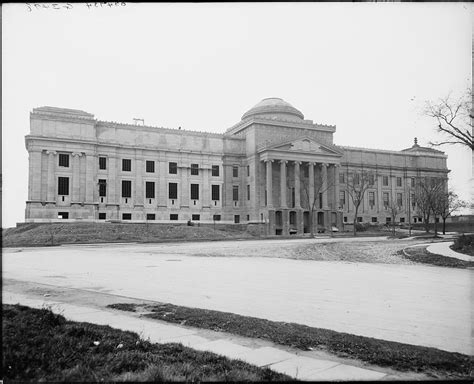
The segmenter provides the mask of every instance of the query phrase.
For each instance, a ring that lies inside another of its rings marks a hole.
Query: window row
[[[390,196],[389,192],[383,192],[382,195],[383,206],[386,208],[390,206],[394,206],[403,207],[403,193],[396,193],[396,200],[391,204],[390,200]],[[376,198],[375,200],[376,193],[372,191],[368,191],[368,204],[372,209],[376,203]],[[346,204],[346,191],[339,191],[339,203],[340,207],[344,207]],[[415,195],[410,193],[410,202],[413,208],[415,206]]]
[[[344,173],[339,173],[339,183],[343,184],[346,183],[348,176],[349,178],[349,182],[351,182],[355,185],[359,185],[361,182],[361,175],[357,173],[351,174],[350,172],[348,175]],[[364,184],[373,185],[375,184],[375,174],[367,174],[367,180],[362,181]],[[382,175],[382,186],[389,186],[389,176],[385,175]],[[403,178],[397,176],[395,181],[397,187],[403,187]],[[414,188],[416,184],[416,179],[412,176],[409,180],[409,186]]]

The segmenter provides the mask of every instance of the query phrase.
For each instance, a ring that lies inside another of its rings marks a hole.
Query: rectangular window
[[[214,215],[213,216],[213,220],[216,221],[220,221],[221,219],[221,215],[216,214]]]
[[[397,193],[397,205],[400,207],[404,206],[403,205],[403,198],[402,193]]]
[[[411,194],[411,204],[413,209],[415,208],[416,204],[415,198],[415,194]]]
[[[199,184],[191,184],[191,199],[194,200],[199,200]]]
[[[152,161],[147,160],[146,163],[146,172],[149,173],[154,173],[155,171],[155,163],[156,162]]]
[[[62,167],[69,167],[69,155],[67,154],[59,154],[59,166]]]
[[[100,179],[98,180],[99,186],[99,196],[101,197],[105,197],[106,195],[106,185],[107,187],[106,180],[104,179]]]
[[[246,215],[246,221],[250,221],[250,215]]]
[[[170,220],[178,220],[178,214],[170,214]]]
[[[156,215],[154,214],[147,214],[146,219],[149,220],[156,220]]]
[[[401,187],[402,185],[402,179],[401,177],[397,177],[396,179],[396,183],[397,187]]]
[[[122,220],[131,220],[132,218],[132,217],[131,213],[123,213],[122,216]]]
[[[347,223],[348,219],[348,217],[346,216],[343,217],[343,222],[346,223]]]
[[[131,171],[131,159],[122,159],[122,171]]]
[[[405,218],[403,217],[400,218],[400,223],[404,223],[405,222]]]
[[[386,217],[386,223],[391,223],[391,217]]]
[[[374,185],[375,183],[375,178],[373,174],[369,174],[369,185]]]
[[[369,192],[368,196],[369,198],[369,206],[372,208],[375,204],[375,192]]]
[[[105,212],[101,212],[100,214],[99,212],[99,220],[105,220],[106,218],[106,214]]]
[[[69,213],[67,212],[58,212],[58,219],[68,219]]]
[[[247,165],[247,177],[251,176],[250,175],[250,167],[251,166]]]
[[[191,164],[191,175],[199,175],[199,165],[197,164]]]
[[[383,176],[382,178],[382,182],[383,186],[388,186],[388,176]]]
[[[250,200],[250,185],[247,185],[247,200]]]
[[[146,198],[148,199],[155,198],[155,182],[146,182]]]
[[[212,165],[212,176],[219,176],[219,166],[217,165]]]
[[[220,199],[220,189],[219,185],[212,185],[211,196],[212,196],[212,200],[219,201]]]
[[[200,215],[198,214],[193,214],[192,217],[192,221],[200,221]]]
[[[359,185],[360,181],[360,177],[359,174],[355,173],[353,176],[353,184],[355,185]]]
[[[233,177],[235,178],[239,177],[238,176],[239,167],[235,165],[234,165],[232,170],[233,172]]]
[[[177,174],[177,163],[175,162],[170,162],[169,165],[169,174]]]
[[[339,204],[341,208],[345,206],[345,191],[340,191],[339,196],[339,200],[340,198]]]
[[[101,170],[105,170],[107,168],[106,165],[106,157],[99,157],[99,169]]]
[[[371,220],[374,224],[375,223],[378,221],[377,218],[378,217],[372,217]]]
[[[234,185],[233,188],[233,201],[238,201],[239,199],[239,187]]]
[[[388,192],[384,192],[383,195],[383,204],[386,209],[389,205],[389,194]]]
[[[415,178],[411,178],[411,187],[415,187]]]
[[[69,178],[67,177],[58,177],[58,195],[69,195]]]
[[[363,218],[361,217],[357,217],[357,222],[361,223],[362,221],[363,223]]]
[[[178,193],[178,184],[176,183],[169,183],[169,199],[177,199]]]
[[[345,183],[345,174],[341,172],[339,175],[339,183]]]
[[[240,223],[240,215],[234,215],[234,223]]]
[[[125,198],[131,198],[131,181],[129,180],[122,180],[122,197]]]

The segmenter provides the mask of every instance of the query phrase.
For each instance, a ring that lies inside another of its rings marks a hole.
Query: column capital
[[[309,167],[310,166],[314,166],[313,167],[318,164],[315,162],[308,162]]]
[[[288,162],[288,160],[279,160],[279,163],[282,164],[287,164]]]
[[[327,163],[321,163],[321,167],[327,168],[329,164]]]
[[[46,154],[54,156],[58,153],[56,151],[52,151],[48,150],[47,149]]]
[[[303,163],[300,161],[294,161],[295,166],[297,163],[297,165],[301,165]]]
[[[342,166],[339,164],[334,164],[332,165],[336,168],[340,168]]]
[[[270,163],[274,162],[274,159],[267,159],[263,160],[265,163]]]

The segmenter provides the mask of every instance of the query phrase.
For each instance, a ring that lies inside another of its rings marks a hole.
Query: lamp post
[[[409,188],[408,193],[408,212],[409,230],[409,235],[411,238],[411,191]]]

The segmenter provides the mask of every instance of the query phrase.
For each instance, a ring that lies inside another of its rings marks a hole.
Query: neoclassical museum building
[[[242,115],[241,120],[221,134],[102,121],[84,111],[51,107],[34,108],[30,115],[30,133],[25,139],[29,157],[29,187],[25,213],[27,222],[70,221],[107,221],[173,223],[180,222],[265,223],[270,234],[304,233],[309,231],[310,217],[318,228],[340,227],[354,219],[354,206],[348,190],[348,182],[361,171],[369,172],[372,176],[358,213],[357,222],[385,223],[391,220],[388,206],[396,201],[399,210],[396,221],[408,222],[408,208],[415,210],[413,195],[416,177],[448,178],[447,156],[442,152],[415,144],[411,147],[400,151],[379,150],[338,146],[332,142],[336,126],[317,124],[307,118],[296,108],[279,98],[266,98]],[[412,222],[417,220],[416,214],[412,214]]]

